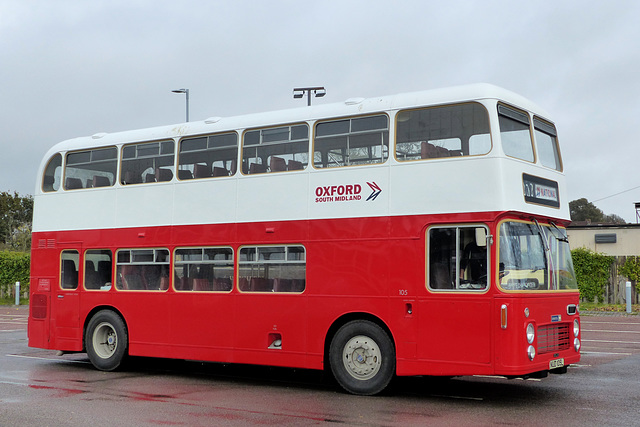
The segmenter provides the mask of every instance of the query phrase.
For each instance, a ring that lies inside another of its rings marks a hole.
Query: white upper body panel
[[[500,101],[548,121],[547,114],[530,101],[508,91],[489,85],[475,85],[367,99],[354,104],[338,103],[220,119],[211,124],[206,121],[78,138],[62,142],[51,148],[42,161],[35,196],[33,231],[69,230],[172,225],[241,223],[261,221],[280,221],[499,211],[517,211],[561,219],[569,219],[564,176],[561,171],[541,165],[538,158],[528,161],[506,156],[502,148],[496,107]],[[145,184],[123,185],[118,179],[112,186],[43,192],[43,174],[51,158],[59,152],[64,160],[69,152],[106,147],[117,147],[120,160],[123,144],[173,139],[177,151],[180,138],[232,131],[239,135],[238,164],[242,161],[242,136],[247,129],[298,123],[309,123],[309,159],[314,159],[314,124],[317,120],[384,113],[389,119],[387,159],[383,163],[318,169],[311,160],[305,169],[249,175],[238,171],[234,175],[207,179],[180,180],[174,175],[170,181]],[[395,156],[396,113],[400,110],[477,101],[488,111],[492,144],[486,154],[404,161],[398,161]],[[525,175],[541,179],[535,186],[541,197],[525,200],[523,179]],[[537,202],[546,198],[555,199],[551,205]]]

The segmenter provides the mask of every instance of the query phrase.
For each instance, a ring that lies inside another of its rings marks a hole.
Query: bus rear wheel
[[[95,314],[91,319],[87,327],[85,334],[85,343],[87,354],[92,364],[98,369],[104,371],[112,371],[118,368],[121,364],[126,354],[128,345],[128,340],[127,331],[123,319],[117,314],[109,310],[102,310]]]
[[[362,320],[358,320],[347,323],[340,328],[332,339],[329,352],[330,365],[333,374],[338,383],[348,392],[359,395],[373,395],[379,393],[389,384],[395,373],[395,350],[389,335],[379,326],[373,322]]]

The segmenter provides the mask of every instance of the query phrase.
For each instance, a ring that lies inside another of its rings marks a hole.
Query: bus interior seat
[[[173,173],[170,169],[164,168],[157,168],[156,170],[155,177],[157,182],[164,182],[171,181],[173,178]]]
[[[146,290],[146,287],[144,283],[141,275],[132,273],[133,274],[128,274],[123,276],[124,280],[126,283],[126,289],[131,290]]]
[[[132,170],[126,170],[125,175],[124,184],[137,184],[142,182],[142,178],[141,175],[136,173]]]
[[[229,176],[229,173],[226,168],[220,167],[214,167],[213,170],[213,175],[214,177],[223,176]]]
[[[191,171],[187,170],[178,170],[178,178],[181,180],[188,180],[193,179],[193,176]]]
[[[264,292],[273,291],[273,284],[272,280],[260,277],[252,277],[250,281],[250,291]]]
[[[203,164],[195,164],[194,167],[194,173],[193,171],[194,178],[205,178],[210,177],[212,176],[211,171],[207,165]]]
[[[250,166],[249,170],[249,174],[265,173],[266,171],[266,166],[262,164],[256,163],[251,163]]]
[[[302,162],[297,161],[293,160],[289,160],[288,165],[288,170],[303,170],[304,168],[304,166]]]
[[[142,267],[142,278],[143,284],[145,289],[150,290],[158,290],[160,287],[161,278],[162,274],[161,270],[161,266],[155,265],[147,265]]]
[[[441,147],[437,146],[436,149],[437,157],[449,157],[450,155],[450,154],[449,150],[443,147]]]
[[[65,189],[78,189],[83,188],[82,181],[80,178],[76,178],[68,177],[67,179],[66,177]]]
[[[435,148],[435,146],[425,141],[424,140],[421,144],[421,159],[425,159],[432,158],[436,157]]]
[[[294,292],[301,292],[305,290],[305,280],[303,279],[291,279],[292,286],[291,291]]]
[[[84,285],[86,289],[99,289],[100,285],[97,271],[95,269],[95,265],[93,261],[89,260],[85,260],[84,277]]]
[[[291,279],[278,278],[274,278],[273,281],[273,290],[276,292],[291,292],[293,287],[293,284]]]
[[[286,162],[283,158],[274,156],[271,156],[270,161],[270,170],[271,172],[282,171],[286,171],[287,169]]]
[[[433,158],[437,158],[450,157],[452,153],[446,147],[436,146],[428,142],[424,141],[421,144],[421,159]]]
[[[212,280],[214,277],[214,272],[213,270],[214,266],[210,264],[202,264],[199,269],[198,272],[197,277],[199,278],[203,278],[208,280]]]
[[[231,162],[230,170],[230,174],[231,176],[236,174],[235,173],[237,172],[237,160],[235,159],[234,158]]]
[[[249,280],[248,282],[247,278],[241,277],[239,280],[239,289],[242,291],[249,291]]]
[[[156,175],[151,173],[146,173],[144,181],[145,183],[156,182]]]
[[[66,259],[62,261],[62,285],[61,283],[63,289],[73,289],[77,288],[78,280],[78,272],[75,265],[74,260]]]
[[[170,281],[168,276],[162,276],[160,279],[160,288],[158,289],[165,291],[163,290],[167,290],[169,287],[169,283]]]
[[[180,275],[176,272],[174,274],[174,286],[176,290],[186,291],[187,290],[191,290],[191,283],[190,283],[188,278]]]
[[[122,288],[128,290],[147,290],[145,285],[138,266],[126,265],[122,265],[120,268],[120,275],[122,279]]]
[[[87,179],[86,182],[85,188],[93,188],[93,180],[91,179]]]
[[[193,291],[212,291],[213,289],[211,282],[208,279],[204,278],[194,278],[193,281]]]
[[[231,290],[232,287],[231,280],[227,278],[215,278],[213,284],[213,290],[218,291],[227,291]]]
[[[111,182],[108,177],[100,175],[94,175],[92,183],[93,188],[100,187],[106,187],[111,186]]]
[[[112,265],[111,261],[99,261],[97,268],[98,279],[102,286],[112,281],[111,278],[112,270],[111,272]]]

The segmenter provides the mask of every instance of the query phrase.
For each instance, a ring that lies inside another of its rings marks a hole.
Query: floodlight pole
[[[323,87],[305,87],[301,88],[293,88],[293,98],[302,98],[306,92],[307,98],[307,105],[311,107],[311,95],[313,91],[314,97],[322,97],[326,95],[326,89]]]
[[[182,89],[174,90],[171,91],[174,93],[184,93],[186,96],[186,122],[189,122],[189,89],[183,88]]]

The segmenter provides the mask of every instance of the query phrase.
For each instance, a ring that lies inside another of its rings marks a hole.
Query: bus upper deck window
[[[66,158],[64,176],[64,190],[72,190],[86,188],[109,187],[114,185],[117,166],[117,150],[114,146],[94,149],[71,152],[67,154]]]
[[[236,171],[238,147],[238,135],[234,132],[220,134],[208,135],[191,138],[187,138],[180,141],[179,150],[178,173],[179,179],[183,180],[204,178],[225,177],[234,175]]]
[[[306,123],[250,130],[244,133],[243,139],[242,162],[242,173],[251,175],[255,174],[301,170],[305,169],[308,163],[309,128]]]
[[[50,160],[45,170],[43,177],[42,186],[42,191],[47,192],[57,191],[60,187],[61,177],[61,173],[62,157],[60,153],[56,153]]]
[[[499,104],[498,108],[500,132],[504,153],[508,156],[528,161],[533,162],[535,158],[534,156],[532,138],[530,128],[529,114]]]
[[[389,127],[387,115],[382,114],[373,116],[357,117],[319,122],[315,126],[314,155],[314,167],[319,168],[327,168],[347,166],[385,163],[388,157],[389,143]]]
[[[401,161],[454,157],[487,154],[491,149],[491,143],[489,122],[487,110],[479,103],[466,103],[465,104],[441,106],[402,111],[397,114],[396,139],[396,160]]]
[[[534,124],[537,152],[543,166],[555,169],[561,171],[562,167],[557,141],[557,133],[554,125],[534,117]]]
[[[122,149],[121,178],[121,184],[124,185],[144,183],[167,182],[172,180],[174,175],[174,146],[175,144],[173,140],[168,140],[164,141],[150,142],[124,145]]]

